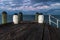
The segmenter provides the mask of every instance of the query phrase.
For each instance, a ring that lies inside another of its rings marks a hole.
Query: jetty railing
[[[49,25],[53,25],[51,23],[55,24],[57,27],[58,28],[59,28],[59,24],[60,20],[51,15],[49,15]],[[56,21],[55,23],[51,18],[55,19]]]

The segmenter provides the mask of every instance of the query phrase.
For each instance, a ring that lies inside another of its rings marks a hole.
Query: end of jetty
[[[45,23],[44,20],[44,15],[42,13],[38,14],[40,13],[36,13],[35,17],[35,21],[31,22],[32,21],[28,22],[30,21],[23,21],[23,14],[20,12],[18,15],[16,14],[13,15],[13,22],[7,23],[7,13],[5,12],[3,12],[2,17],[2,24],[0,26],[0,40],[60,40],[59,36],[60,38],[60,29],[58,27],[58,23],[60,21],[57,21],[57,23],[56,23],[51,20],[51,16],[53,19],[54,17],[53,18],[50,14],[49,19],[49,23]],[[51,26],[51,22],[55,23],[57,26],[57,27],[53,27]],[[14,15],[15,15],[15,16],[14,17]],[[15,20],[16,19],[18,20]],[[57,19],[57,20],[58,20],[59,19]],[[56,18],[55,18],[55,19],[56,19]]]

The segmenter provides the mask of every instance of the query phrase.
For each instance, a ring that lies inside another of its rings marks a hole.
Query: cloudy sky
[[[19,11],[17,10],[22,11],[46,11],[46,12],[51,9],[60,9],[60,0],[0,0],[0,10],[4,10],[13,11],[17,11],[15,10]]]

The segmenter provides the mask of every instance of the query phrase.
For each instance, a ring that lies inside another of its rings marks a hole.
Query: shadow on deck
[[[39,24],[35,22],[21,22],[21,23],[14,25],[16,24],[10,23],[4,25],[0,25],[0,40],[60,40],[60,30],[56,28],[51,27],[47,24],[46,23],[42,24]]]

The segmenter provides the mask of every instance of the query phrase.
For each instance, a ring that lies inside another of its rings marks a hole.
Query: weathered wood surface
[[[60,29],[55,28],[50,26],[51,27],[48,27],[50,35],[50,39],[53,40],[60,40]]]
[[[45,24],[39,24],[35,22],[22,22],[18,24],[9,23],[4,25],[5,24],[1,25],[0,26],[0,40],[60,40],[60,30],[49,26],[50,25],[43,23]]]

